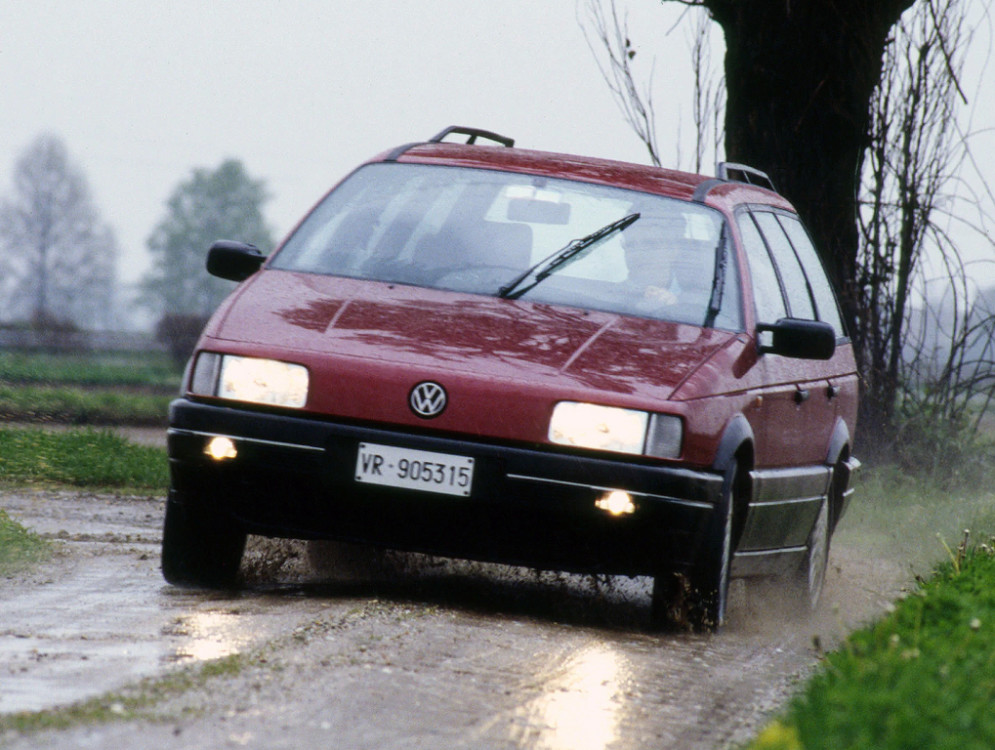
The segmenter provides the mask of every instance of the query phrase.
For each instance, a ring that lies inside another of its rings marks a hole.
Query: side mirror
[[[762,341],[759,346],[760,353],[772,353],[788,357],[804,359],[827,360],[834,355],[836,343],[836,331],[826,322],[788,318],[783,318],[772,324],[759,324],[757,328],[758,334],[768,332],[772,334],[768,343]]]
[[[257,272],[266,258],[257,247],[249,244],[226,240],[219,240],[212,244],[208,252],[206,266],[209,273],[220,278],[240,282]]]

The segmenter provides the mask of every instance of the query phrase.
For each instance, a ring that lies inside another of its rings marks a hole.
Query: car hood
[[[310,364],[318,355],[397,364],[426,376],[439,371],[464,372],[473,376],[534,383],[555,381],[560,389],[572,384],[579,390],[609,391],[656,400],[667,397],[718,349],[727,344],[736,334],[693,326],[622,316],[617,314],[377,282],[266,269],[245,283],[222,307],[207,328],[202,346],[211,346],[210,339],[225,340],[267,356],[293,357]]]

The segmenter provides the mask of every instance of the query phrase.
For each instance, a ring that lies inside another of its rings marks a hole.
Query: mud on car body
[[[163,575],[175,584],[226,588],[235,583],[247,534],[306,539],[334,539],[449,556],[579,572],[653,576],[653,623],[715,627],[723,623],[730,575],[779,577],[805,609],[816,606],[825,574],[830,536],[850,497],[857,385],[853,354],[829,283],[798,215],[758,171],[723,163],[714,178],[633,164],[517,149],[511,139],[476,129],[450,128],[424,143],[407,144],[365,162],[328,193],[270,257],[235,241],[218,241],[208,253],[208,271],[241,283],[208,322],[189,365],[182,396],[171,405],[168,440],[171,475],[162,552]]]

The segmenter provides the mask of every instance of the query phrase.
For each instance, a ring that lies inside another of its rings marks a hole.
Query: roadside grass
[[[97,424],[104,425],[136,425],[151,426],[166,425],[168,406],[173,396],[115,390],[99,390],[70,387],[46,387],[25,385],[12,387],[0,385],[0,418],[15,422],[52,423],[75,425]]]
[[[49,549],[48,543],[39,536],[28,530],[10,518],[4,510],[0,509],[0,576],[6,576],[43,559],[47,556]]]
[[[971,548],[963,542],[928,580],[920,580],[917,590],[895,604],[894,609],[881,620],[850,635],[841,648],[827,655],[818,673],[778,720],[768,725],[750,746],[750,750],[905,750],[989,750],[995,746],[995,576],[995,538]]]
[[[179,388],[180,375],[168,354],[159,352],[128,352],[89,353],[76,355],[17,352],[0,352],[0,383],[17,385],[40,384],[73,384],[83,386],[121,387],[125,386],[153,388],[174,392]]]
[[[995,530],[995,466],[989,466],[987,472],[961,481],[940,481],[890,465],[865,468],[858,477],[855,497],[840,524],[833,543],[844,542],[869,555],[905,560],[912,574],[928,575],[943,554],[943,541],[959,539],[965,529],[980,530]],[[995,447],[990,455],[995,456]]]
[[[0,428],[0,481],[8,483],[41,484],[53,483],[120,491],[130,490],[164,492],[168,484],[168,465],[165,450],[156,447],[137,445],[107,430],[77,429],[59,431],[25,428]]]
[[[857,495],[835,538],[872,556],[906,560],[917,585],[881,619],[850,634],[840,647],[825,655],[815,675],[777,719],[771,722],[747,748],[751,750],[899,750],[968,750],[995,747],[995,577],[995,482],[995,467],[965,479],[939,481],[883,465],[863,472]]]

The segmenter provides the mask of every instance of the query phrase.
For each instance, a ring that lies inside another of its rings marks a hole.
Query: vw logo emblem
[[[428,419],[440,415],[447,406],[447,395],[445,390],[440,384],[430,381],[423,381],[414,386],[409,396],[409,406],[417,416]]]

